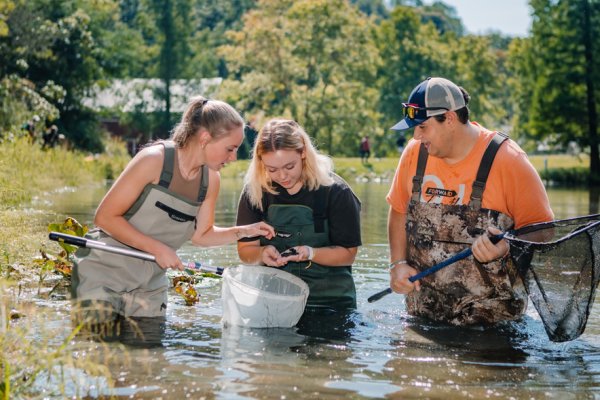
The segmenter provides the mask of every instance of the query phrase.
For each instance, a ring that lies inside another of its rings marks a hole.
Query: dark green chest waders
[[[491,325],[500,321],[518,319],[526,309],[527,299],[522,282],[516,273],[516,269],[510,260],[499,260],[482,265],[472,257],[468,257],[421,280],[421,290],[411,292],[407,297],[407,309],[410,314],[458,325],[480,324]],[[498,149],[507,138],[504,134],[497,133],[484,153],[474,182],[470,202],[466,205],[447,205],[421,201],[421,190],[428,154],[424,146],[420,149],[416,174],[413,180],[412,196],[409,204],[406,229],[408,243],[407,258],[412,266],[421,271],[446,259],[471,245],[477,237],[485,233],[488,226],[493,225],[504,231],[512,228],[514,223],[510,217],[497,211],[481,208],[482,197],[489,172]]]
[[[330,246],[329,230],[326,212],[330,187],[322,186],[314,194],[314,209],[303,205],[295,205],[275,204],[274,196],[268,193],[263,193],[263,208],[265,212],[264,219],[280,233],[270,240],[260,238],[261,246],[274,245],[280,253],[291,247],[305,245],[317,248]],[[310,291],[307,307],[328,307],[336,309],[347,309],[356,308],[356,292],[350,266],[344,267],[329,267],[320,265],[314,262],[290,262],[282,269],[302,279],[308,284]]]

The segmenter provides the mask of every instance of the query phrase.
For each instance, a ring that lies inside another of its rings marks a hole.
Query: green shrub
[[[589,168],[581,167],[574,167],[570,168],[550,168],[539,172],[542,179],[547,185],[554,186],[570,187],[583,186],[587,185],[590,177]]]

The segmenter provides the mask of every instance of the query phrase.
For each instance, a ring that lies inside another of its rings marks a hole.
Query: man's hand
[[[488,233],[481,236],[476,239],[472,246],[472,252],[474,257],[481,263],[485,263],[493,261],[503,257],[509,252],[509,245],[506,240],[500,240],[497,244],[493,244],[490,239],[490,236],[494,236],[503,233],[499,229],[490,226],[488,229]]]
[[[420,289],[420,283],[421,282],[417,281],[413,283],[409,281],[408,278],[417,274],[417,270],[413,268],[405,262],[401,264],[396,264],[390,271],[390,287],[394,292],[402,294],[407,294],[411,292],[416,289],[418,292]]]

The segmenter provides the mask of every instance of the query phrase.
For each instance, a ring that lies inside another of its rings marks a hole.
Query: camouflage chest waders
[[[525,310],[527,303],[527,297],[520,279],[512,262],[508,259],[499,260],[484,264],[479,263],[472,257],[468,257],[421,280],[421,290],[411,292],[407,297],[407,309],[409,314],[457,325],[479,324],[490,325],[503,320],[513,320],[519,318]],[[413,188],[408,210],[407,223],[408,257],[409,263],[419,271],[423,270],[448,258],[471,245],[475,238],[486,232],[488,226],[493,225],[504,231],[513,227],[513,222],[511,218],[497,211],[480,208],[486,181],[496,152],[506,138],[503,134],[497,134],[488,146],[480,164],[470,200],[468,205],[451,205],[424,203],[420,201],[422,183],[428,155],[424,146],[420,149],[416,175],[413,179]]]
[[[81,304],[98,302],[112,308],[113,312],[126,317],[157,317],[164,316],[166,312],[168,281],[164,271],[157,263],[81,247],[76,253],[76,260],[72,276],[72,296]],[[204,166],[197,201],[191,201],[169,190],[169,185],[173,177],[175,150],[172,142],[165,142],[165,156],[159,184],[149,184],[124,217],[139,231],[164,243],[175,250],[192,237],[195,229],[197,212],[206,195],[208,187],[208,169]],[[117,241],[98,229],[93,229],[86,237],[104,242],[110,245],[127,248],[127,246]]]
[[[263,237],[260,240],[262,246],[274,245],[280,253],[291,247],[305,245],[318,248],[330,245],[328,223],[326,215],[329,187],[323,186],[315,192],[314,210],[309,207],[302,205],[271,204],[275,201],[270,193],[263,193],[263,208],[266,212],[265,221],[274,227],[278,234],[271,241]],[[306,262],[291,262],[286,265],[282,269],[302,279],[308,284],[310,292],[306,307],[328,307],[338,309],[345,309],[356,308],[356,293],[350,267],[330,267],[322,266],[317,263],[304,261]]]

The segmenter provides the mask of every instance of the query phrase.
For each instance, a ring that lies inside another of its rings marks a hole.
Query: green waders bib
[[[317,248],[330,246],[328,223],[325,214],[329,187],[322,186],[315,194],[315,210],[303,205],[294,205],[272,204],[265,207],[265,203],[269,203],[270,194],[264,194],[267,201],[263,203],[263,210],[266,210],[266,222],[275,228],[276,232],[285,234],[276,236],[271,240],[260,238],[261,246],[274,245],[280,253],[291,247],[305,245]],[[356,294],[354,282],[351,272],[351,266],[343,267],[326,267],[314,262],[290,262],[282,269],[302,279],[308,284],[310,292],[306,307],[326,307],[338,309],[347,309],[356,308]]]
[[[409,314],[457,325],[467,325],[472,324],[491,325],[500,321],[517,319],[524,313],[527,303],[527,297],[522,283],[510,258],[484,264],[478,263],[472,256],[448,266],[421,280],[421,290],[411,292],[407,297],[406,303]],[[408,260],[410,265],[421,271],[447,259],[471,245],[477,237],[485,233],[488,226],[493,225],[504,231],[513,228],[513,222],[510,217],[497,211],[481,208],[481,201],[487,178],[496,152],[506,137],[498,133],[484,153],[473,187],[471,198],[468,205],[450,205],[427,203],[420,200],[422,183],[428,154],[424,146],[420,149],[416,175],[413,179],[413,192],[408,211],[407,220]]]
[[[75,253],[76,258],[72,276],[72,297],[82,304],[94,302],[106,305],[115,313],[127,317],[156,317],[165,316],[166,312],[168,281],[164,271],[157,263],[87,248],[81,248]],[[169,190],[169,185],[173,177],[174,163],[174,146],[172,142],[164,142],[165,150],[165,157],[159,185],[149,184],[124,217],[139,231],[164,243],[175,250],[191,238],[195,230],[197,212],[206,195],[208,187],[208,169],[204,166],[197,201],[191,201]],[[93,229],[85,237],[119,247],[129,248],[98,229]]]

